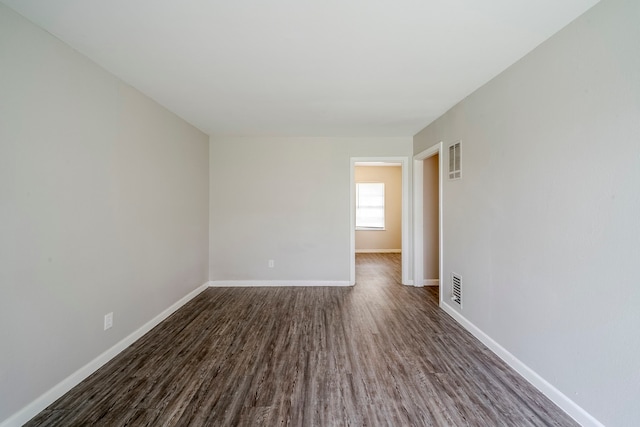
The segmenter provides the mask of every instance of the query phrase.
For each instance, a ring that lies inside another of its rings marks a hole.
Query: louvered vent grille
[[[451,273],[452,283],[452,293],[451,300],[460,305],[462,305],[461,290],[461,276],[455,273]]]
[[[449,179],[459,179],[461,176],[461,164],[460,153],[461,151],[460,142],[457,142],[449,147]]]

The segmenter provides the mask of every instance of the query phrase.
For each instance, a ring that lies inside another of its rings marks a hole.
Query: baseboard
[[[208,282],[208,286],[213,287],[314,287],[333,286],[331,287],[340,286],[353,286],[349,281],[324,281],[320,280],[316,281],[310,280],[220,280],[218,281],[212,281]]]
[[[172,314],[185,304],[207,288],[207,282],[194,290],[146,323],[138,329],[88,363],[20,410],[0,423],[0,427],[16,427],[21,426],[27,422],[51,404],[105,364]]]
[[[402,253],[402,249],[357,249],[356,248],[355,253]]]
[[[440,307],[505,362],[553,402],[570,416],[583,427],[605,427],[599,421],[577,404],[517,358],[494,340],[444,301]]]
[[[424,282],[424,286],[439,286],[439,279],[425,279]]]

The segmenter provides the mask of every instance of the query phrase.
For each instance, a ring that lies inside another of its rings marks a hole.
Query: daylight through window
[[[363,230],[383,230],[385,227],[385,204],[384,183],[356,183],[356,229]]]

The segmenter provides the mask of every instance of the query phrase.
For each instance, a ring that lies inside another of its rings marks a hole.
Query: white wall
[[[385,226],[384,230],[355,230],[355,244],[356,252],[360,251],[395,250],[400,251],[402,246],[402,167],[398,166],[356,166],[354,175],[356,183],[367,183],[376,182],[385,184]]]
[[[439,153],[428,158],[423,161],[423,215],[424,269],[424,279],[429,280],[440,279],[439,264]]]
[[[207,281],[208,201],[208,137],[117,79],[53,37],[0,4],[0,212],[0,423],[190,292]],[[103,332],[103,315],[114,312],[114,328]]]
[[[402,138],[212,138],[210,142],[211,171],[210,198],[210,280],[273,280],[350,281],[350,158],[368,156],[412,156],[412,137]],[[268,268],[268,259],[275,260],[275,268]]]
[[[418,134],[413,141],[416,154],[442,140],[446,145],[462,140],[462,180],[444,182],[444,278],[452,271],[460,273],[464,282],[462,315],[597,419],[608,426],[628,426],[640,424],[640,178],[640,4],[635,0],[603,1]]]

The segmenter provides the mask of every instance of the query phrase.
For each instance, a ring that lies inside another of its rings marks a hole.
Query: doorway
[[[354,285],[356,281],[356,263],[355,259],[356,255],[356,169],[357,165],[379,165],[392,164],[401,167],[401,245],[400,249],[401,257],[401,283],[407,285],[414,284],[409,279],[409,263],[408,246],[409,234],[408,230],[409,212],[408,203],[409,191],[408,187],[409,185],[408,172],[409,158],[403,157],[360,157],[356,158],[351,158],[350,173],[350,251],[350,284]]]
[[[443,296],[443,209],[442,180],[443,168],[442,143],[441,142],[415,155],[413,163],[414,187],[413,197],[414,211],[414,281],[417,286],[438,286],[439,302],[442,306]],[[429,188],[424,188],[427,186],[436,186]],[[437,274],[437,278],[432,276]]]

